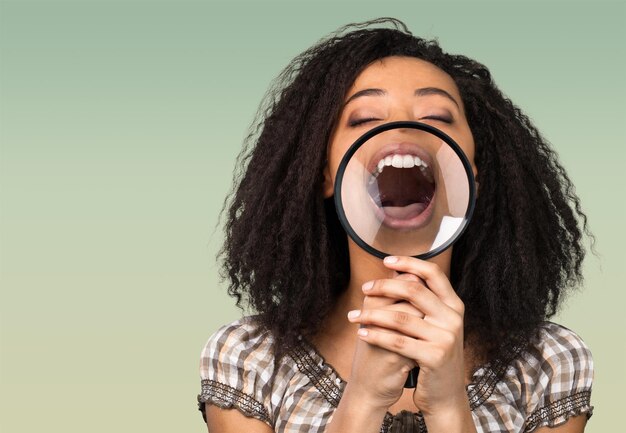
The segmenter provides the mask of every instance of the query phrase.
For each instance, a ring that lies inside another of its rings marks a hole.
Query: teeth
[[[413,155],[405,155],[395,154],[393,155],[389,155],[379,161],[376,168],[373,173],[374,177],[378,177],[385,167],[390,166],[397,168],[408,168],[419,167],[422,172],[425,172],[425,170],[428,166],[425,162],[418,157]]]
[[[404,155],[402,158],[402,167],[405,168],[413,168],[414,166],[414,158],[410,155]]]
[[[392,164],[393,167],[398,168],[402,168],[403,166],[403,156],[399,155],[395,154],[397,155],[393,155]]]

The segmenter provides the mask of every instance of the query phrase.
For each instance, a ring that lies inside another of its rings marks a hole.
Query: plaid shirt
[[[224,408],[236,408],[247,416],[261,420],[280,433],[318,433],[323,432],[340,400],[346,383],[312,346],[304,340],[275,366],[272,348],[273,337],[254,323],[253,317],[245,317],[221,328],[209,339],[201,354],[200,369],[201,391],[196,400],[205,420],[204,404],[208,403]],[[467,391],[477,432],[530,432],[541,426],[556,426],[566,421],[569,417],[584,413],[590,418],[593,410],[590,399],[593,377],[593,363],[591,352],[579,336],[563,326],[550,322],[541,324],[540,339],[524,349],[520,347],[511,348],[508,360],[491,362],[476,370]],[[421,413],[402,412],[394,415],[387,413],[381,426],[381,433],[427,432]]]

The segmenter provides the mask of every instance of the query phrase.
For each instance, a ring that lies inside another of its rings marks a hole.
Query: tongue
[[[402,219],[404,220],[413,218],[417,216],[422,213],[427,206],[427,203],[413,203],[406,206],[398,207],[400,206],[386,206],[382,207],[382,208],[386,215],[396,219]]]

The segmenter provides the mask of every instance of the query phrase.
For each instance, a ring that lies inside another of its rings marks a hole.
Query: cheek
[[[468,159],[472,167],[474,175],[477,176],[477,169],[475,160],[476,146],[471,131],[468,126],[464,132],[461,143],[464,143],[461,147],[463,151]]]

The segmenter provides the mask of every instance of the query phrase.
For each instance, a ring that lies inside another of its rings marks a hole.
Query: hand
[[[464,378],[463,339],[463,324],[464,304],[456,294],[446,276],[436,264],[409,257],[397,257],[395,264],[387,258],[384,262],[386,266],[399,272],[409,273],[417,277],[412,281],[400,278],[375,280],[369,289],[367,282],[364,286],[364,292],[369,299],[378,297],[403,301],[411,307],[409,311],[393,311],[389,308],[383,308],[372,301],[365,305],[359,316],[350,319],[354,322],[367,326],[367,335],[360,335],[361,339],[369,344],[393,353],[405,360],[410,360],[420,366],[420,372],[413,398],[416,405],[426,416],[435,412],[442,413],[467,405]],[[404,379],[407,365],[406,361],[402,364]]]
[[[396,402],[401,397],[408,372],[417,365],[413,360],[397,353],[369,343],[364,339],[360,339],[357,343],[353,360],[352,371],[348,384],[349,391],[353,392],[361,397],[366,399],[370,407],[380,407],[386,410]],[[424,315],[406,302],[400,302],[396,299],[379,294],[372,296],[366,295],[363,302],[362,311],[382,311],[406,313],[414,314],[421,319]],[[385,333],[390,331],[375,326],[363,325],[358,332],[366,330]],[[411,274],[402,274],[394,278],[400,281],[416,281],[419,279]]]

